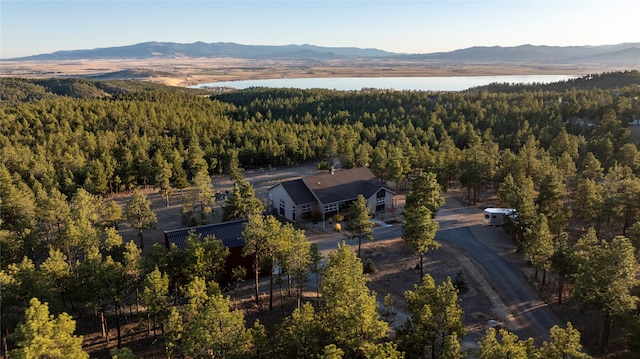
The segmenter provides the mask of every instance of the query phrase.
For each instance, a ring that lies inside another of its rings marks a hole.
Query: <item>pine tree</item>
[[[71,286],[72,275],[71,272],[71,268],[67,261],[67,259],[62,252],[56,249],[50,249],[48,258],[41,264],[38,271],[45,280],[45,282],[51,291],[56,294],[59,295],[62,302],[62,307],[66,309],[66,296]]]
[[[454,277],[453,282],[454,287],[458,290],[459,294],[465,294],[469,291],[468,282],[463,270],[459,269]]]
[[[636,275],[639,265],[634,256],[634,248],[627,238],[619,236],[608,242],[603,240],[598,243],[594,231],[590,230],[588,234],[580,239],[576,245],[577,270],[574,276],[574,285],[572,289],[572,294],[584,308],[599,310],[603,315],[603,327],[600,345],[602,351],[608,344],[612,317],[636,308],[639,299],[630,290],[640,283]]]
[[[554,251],[553,239],[549,229],[547,219],[542,213],[525,232],[524,241],[520,243],[524,250],[525,259],[529,260],[536,270],[534,279],[537,280],[538,269],[543,271],[543,277],[541,285],[541,291],[545,285],[546,273],[551,268],[551,261]]]
[[[169,198],[173,193],[173,188],[171,184],[171,179],[173,175],[171,165],[165,160],[160,151],[156,151],[153,159],[153,163],[155,170],[154,179],[155,187],[159,187],[161,195],[165,198],[165,203],[168,208],[169,205]]]
[[[535,346],[532,338],[522,341],[518,339],[518,336],[504,329],[497,330],[494,328],[489,328],[479,343],[479,350],[477,358],[482,359],[508,358],[513,359],[528,359],[538,357],[538,350]]]
[[[440,224],[432,219],[431,211],[424,206],[421,206],[405,213],[405,219],[402,230],[402,237],[405,243],[410,247],[413,252],[419,256],[420,262],[420,279],[424,276],[423,262],[425,254],[430,250],[438,249],[441,245],[435,239],[436,233]]]
[[[143,281],[141,297],[142,304],[146,307],[146,311],[149,322],[149,332],[153,328],[154,334],[158,324],[163,323],[169,311],[169,303],[168,299],[169,285],[169,279],[167,275],[160,272],[160,270],[156,267],[154,271],[148,274]]]
[[[122,221],[123,217],[122,208],[116,201],[112,199],[112,200],[108,201],[104,207],[102,211],[102,227],[112,227],[118,230],[118,224]]]
[[[211,178],[206,170],[204,169],[195,173],[194,178],[195,192],[192,193],[191,206],[196,208],[197,213],[199,213],[200,220],[199,224],[206,224],[207,220],[207,216],[211,214],[215,216],[214,209],[216,201],[215,194],[211,182]]]
[[[264,217],[260,215],[251,215],[244,227],[242,235],[245,244],[242,254],[244,256],[252,256],[254,269],[254,284],[256,305],[259,305],[260,301],[259,282],[260,270],[265,263],[270,267],[272,266],[271,259],[275,249],[275,241],[278,235],[280,226],[279,222],[272,216]]]
[[[193,318],[185,324],[183,340],[183,353],[191,357],[215,357],[226,358],[241,357],[249,352],[251,341],[250,332],[245,328],[244,313],[240,310],[232,310],[230,299],[219,293],[212,293],[202,307]]]
[[[424,206],[430,210],[433,217],[441,206],[445,205],[445,198],[440,194],[441,188],[436,177],[432,172],[422,172],[411,180],[411,191],[407,194],[404,212],[409,212],[421,206]]]
[[[75,328],[75,321],[66,313],[61,313],[57,318],[49,314],[48,303],[42,303],[36,298],[30,299],[30,305],[25,312],[25,318],[17,327],[12,336],[16,343],[17,348],[11,351],[10,357],[30,359],[42,358],[63,359],[82,359],[89,358],[89,355],[82,350],[82,337],[73,335]]]
[[[246,219],[249,215],[260,214],[264,209],[262,202],[256,197],[254,188],[249,182],[237,181],[234,184],[232,193],[226,200],[226,204],[223,208],[223,221],[228,221],[241,218]]]
[[[189,231],[186,241],[185,256],[183,264],[183,272],[185,277],[189,279],[197,276],[202,278],[207,282],[214,280],[218,280],[224,269],[226,259],[229,254],[229,249],[218,239],[212,235],[207,236],[203,238],[201,234],[197,234],[193,231]]]
[[[321,320],[323,327],[329,338],[349,355],[353,355],[386,336],[388,327],[387,323],[381,320],[378,311],[378,305],[376,301],[376,294],[366,286],[367,278],[364,274],[361,260],[355,254],[351,247],[344,244],[339,244],[338,248],[329,254],[327,266],[323,272],[323,279],[320,285],[320,290],[322,295]]]
[[[564,286],[566,277],[571,274],[574,269],[574,263],[572,253],[572,249],[568,244],[568,234],[563,231],[556,239],[554,243],[554,252],[551,258],[551,269],[556,273],[558,280],[558,303],[562,305],[562,300],[564,292]]]
[[[358,240],[358,257],[361,257],[361,245],[362,239],[373,241],[373,229],[372,231],[373,224],[370,215],[370,209],[367,204],[367,202],[363,195],[358,195],[357,199],[351,206],[349,212],[348,220],[346,228],[350,233],[346,238]]]
[[[414,285],[414,290],[405,292],[405,297],[407,301],[407,308],[411,315],[411,320],[407,320],[399,333],[401,343],[405,352],[422,357],[426,353],[430,353],[432,358],[441,357],[447,351],[451,356],[452,344],[449,338],[454,332],[457,339],[461,340],[464,334],[464,326],[462,322],[462,316],[463,312],[459,305],[457,292],[449,277],[443,284],[436,286],[432,277],[428,274],[423,277],[421,285]]]
[[[322,327],[313,306],[309,303],[305,303],[302,307],[295,309],[291,315],[285,318],[281,325],[278,327],[275,338],[275,348],[280,357],[287,358],[313,358],[322,351]]]
[[[303,230],[296,230],[290,223],[282,227],[283,235],[280,237],[287,242],[282,243],[278,251],[277,256],[278,262],[281,268],[281,274],[284,273],[291,277],[291,281],[296,293],[297,307],[299,308],[301,304],[302,294],[304,285],[308,278],[309,268],[312,260],[311,253],[311,246]]]
[[[125,211],[125,218],[130,225],[138,231],[138,236],[140,240],[140,246],[143,251],[144,249],[143,230],[155,227],[157,220],[155,213],[151,209],[151,202],[145,198],[147,197],[136,189],[128,202]]]
[[[274,351],[273,346],[266,330],[265,326],[260,323],[257,318],[253,325],[248,331],[251,338],[251,343],[248,355],[245,357],[256,359],[265,358],[269,358],[273,357],[273,353]]]
[[[541,358],[550,359],[563,359],[567,358],[584,359],[588,359],[591,357],[582,351],[582,346],[580,343],[580,332],[572,326],[571,322],[567,322],[567,327],[563,329],[556,325],[550,329],[551,342],[545,341],[540,351]]]

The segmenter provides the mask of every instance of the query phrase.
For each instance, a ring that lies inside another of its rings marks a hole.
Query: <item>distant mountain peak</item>
[[[16,61],[23,60],[64,60],[99,59],[196,58],[213,58],[222,57],[248,59],[271,59],[312,60],[370,58],[386,58],[402,60],[483,63],[538,63],[567,64],[590,63],[625,65],[640,67],[640,43],[625,43],[613,45],[587,46],[553,46],[525,44],[511,47],[495,46],[477,46],[446,52],[423,54],[400,54],[372,48],[342,47],[323,47],[306,43],[301,45],[246,45],[229,42],[206,43],[201,41],[186,43],[150,41],[132,45],[84,50],[69,50],[11,59]]]
[[[326,58],[328,54],[339,58],[361,58],[394,56],[394,53],[376,49],[363,49],[352,47],[322,47],[309,44],[276,46],[268,45],[245,45],[229,42],[206,43],[201,41],[187,44],[182,43],[150,41],[132,45],[84,50],[70,50],[11,59],[12,60],[65,60],[135,58],[139,59],[164,57],[171,58],[176,56],[197,58],[206,57],[224,57],[254,59],[265,59],[280,58],[303,59]]]

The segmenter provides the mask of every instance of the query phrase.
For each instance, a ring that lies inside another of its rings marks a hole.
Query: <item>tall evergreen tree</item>
[[[183,341],[183,353],[191,357],[203,357],[240,358],[245,356],[249,351],[251,342],[250,334],[245,325],[243,311],[232,309],[230,300],[218,292],[211,293],[201,309],[197,313],[193,319],[185,323]]]
[[[535,358],[539,355],[538,350],[534,344],[533,337],[523,341],[519,340],[518,336],[504,329],[497,330],[494,328],[489,328],[479,343],[479,350],[477,358],[482,359],[507,358],[518,359],[526,359]]]
[[[574,275],[574,285],[572,289],[572,294],[584,308],[597,310],[603,314],[603,326],[599,349],[603,350],[609,344],[609,336],[612,320],[617,316],[635,309],[639,299],[633,294],[632,289],[640,283],[636,275],[639,267],[638,263],[635,259],[633,246],[627,238],[620,236],[609,242],[603,240],[598,243],[594,232],[590,232],[579,240],[576,246],[577,271]]]
[[[48,303],[42,303],[36,298],[30,299],[30,305],[25,312],[25,318],[17,327],[12,336],[16,343],[17,348],[11,351],[11,357],[30,359],[41,358],[64,359],[82,359],[89,358],[89,355],[82,350],[82,338],[73,334],[76,326],[74,321],[71,316],[63,312],[57,317],[49,314]]]
[[[362,262],[350,247],[340,243],[335,251],[330,252],[327,265],[323,273],[320,289],[322,296],[322,303],[320,311],[321,322],[326,333],[337,346],[345,351],[346,355],[352,357],[363,351],[367,346],[384,338],[388,328],[387,323],[381,320],[377,309],[376,294],[369,289],[366,285],[368,278],[363,272]]]
[[[444,358],[446,353],[452,354],[452,344],[450,337],[455,336],[454,339],[461,340],[464,334],[464,326],[462,320],[462,310],[459,305],[457,291],[449,278],[441,286],[436,286],[432,277],[428,274],[423,277],[421,285],[414,285],[414,290],[405,292],[405,297],[407,301],[407,307],[411,315],[411,320],[407,320],[399,333],[403,349],[411,356],[423,358]]]
[[[137,190],[135,190],[125,208],[125,218],[130,225],[138,231],[138,236],[140,240],[140,246],[142,250],[144,250],[143,231],[145,229],[154,228],[157,221],[156,215],[151,209],[151,201],[147,200],[146,195],[145,195]]]
[[[556,325],[550,329],[551,342],[545,341],[540,351],[540,357],[547,359],[563,359],[567,358],[584,359],[592,358],[589,355],[583,352],[580,342],[580,332],[572,326],[573,325],[569,322],[564,330]]]
[[[215,215],[214,208],[216,202],[215,193],[211,182],[211,178],[205,168],[195,173],[194,178],[194,182],[195,188],[191,195],[191,210],[199,214],[199,224],[206,224],[208,215]],[[195,220],[195,213],[192,218]]]
[[[535,275],[534,279],[537,280],[538,269],[543,271],[543,276],[541,286],[541,291],[544,287],[546,278],[546,272],[551,268],[551,261],[554,251],[554,245],[552,236],[549,230],[548,222],[545,216],[541,214],[524,233],[524,241],[520,243],[522,245],[525,258],[531,262],[535,269]]]
[[[256,197],[254,188],[249,182],[237,181],[234,184],[232,194],[226,199],[226,203],[223,209],[223,221],[228,221],[241,218],[245,219],[254,214],[260,214],[264,209],[263,203]]]
[[[149,330],[153,329],[154,333],[158,324],[162,324],[169,312],[169,308],[170,308],[168,296],[169,292],[169,279],[167,275],[162,273],[156,266],[154,271],[148,274],[143,281],[141,297],[142,304],[146,307],[146,311],[149,322]]]
[[[253,257],[254,274],[254,284],[256,305],[259,305],[260,301],[259,280],[261,267],[266,264],[269,268],[273,268],[273,257],[275,254],[278,236],[279,236],[281,224],[272,216],[263,217],[262,215],[250,215],[248,221],[244,226],[242,236],[245,243],[242,254],[244,256],[249,256]],[[272,275],[274,270],[271,270]]]
[[[405,207],[404,211],[410,211],[421,206],[424,206],[430,210],[433,216],[435,216],[440,207],[445,204],[445,198],[440,194],[441,188],[434,173],[430,172],[422,172],[411,180],[411,191],[406,195]]]
[[[313,307],[310,303],[305,303],[302,307],[295,309],[293,313],[284,319],[283,323],[279,325],[275,337],[275,343],[276,351],[282,358],[314,358],[322,352],[322,344],[324,339],[322,325]]]
[[[346,237],[353,240],[358,239],[358,257],[361,257],[361,245],[363,238],[372,241],[374,240],[372,228],[373,226],[370,215],[370,208],[369,208],[366,200],[363,195],[358,195],[357,200],[350,206],[346,229],[350,232]]]
[[[168,161],[165,160],[160,151],[156,151],[156,153],[153,159],[153,163],[155,170],[154,179],[155,187],[159,187],[161,195],[165,198],[165,203],[168,208],[169,205],[169,198],[173,193],[173,188],[171,183],[171,179],[173,175],[171,166]]]
[[[198,234],[191,230],[187,235],[183,268],[184,277],[190,279],[196,276],[203,278],[206,282],[218,280],[224,269],[226,259],[229,254],[229,249],[225,247],[221,240],[212,235],[206,236],[202,239],[202,235]]]
[[[440,224],[432,219],[431,211],[424,206],[420,206],[405,214],[405,219],[402,230],[402,237],[405,243],[410,247],[413,252],[419,256],[420,262],[420,279],[424,276],[423,262],[425,254],[430,250],[438,249],[441,245],[435,239],[436,233]]]
[[[558,280],[558,303],[561,304],[564,294],[565,283],[566,277],[572,273],[574,269],[574,263],[572,253],[572,249],[568,243],[568,234],[564,232],[558,236],[554,242],[554,251],[551,260],[551,269],[556,273]]]

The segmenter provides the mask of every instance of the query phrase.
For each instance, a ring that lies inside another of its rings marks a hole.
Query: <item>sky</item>
[[[361,0],[331,1],[321,0],[275,1],[267,0],[251,1],[241,0],[231,1],[201,0],[197,1],[127,0],[94,1],[86,0],[62,1],[0,0],[0,58],[4,59],[69,50],[89,49],[129,45],[150,41],[190,43],[197,42],[231,42],[249,45],[271,45],[310,44],[319,46],[373,48],[400,53],[426,53],[450,51],[475,46],[516,46],[525,44],[559,46],[616,44],[626,42],[640,42],[640,2],[636,0],[520,0],[498,1],[474,0],[470,1],[454,0],[373,1]]]

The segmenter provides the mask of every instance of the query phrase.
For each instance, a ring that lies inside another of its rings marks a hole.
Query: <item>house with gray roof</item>
[[[268,189],[270,212],[294,222],[301,219],[308,220],[314,219],[323,220],[330,218],[336,214],[347,210],[351,203],[355,201],[359,195],[363,195],[367,200],[368,205],[373,213],[390,209],[392,209],[394,192],[389,189],[366,167],[334,171],[330,173],[309,176],[282,182]]]

